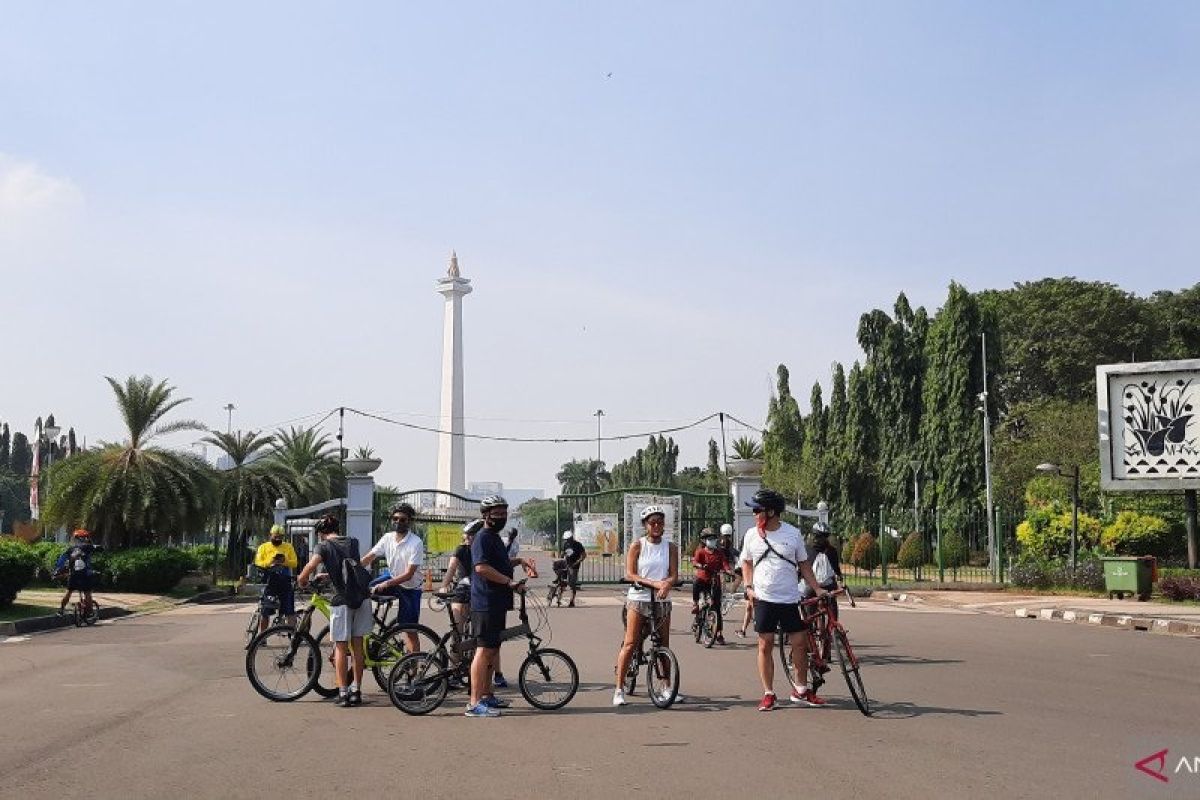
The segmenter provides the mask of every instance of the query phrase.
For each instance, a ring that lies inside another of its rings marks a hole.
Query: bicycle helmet
[[[812,533],[815,538],[829,538],[831,532],[828,527],[828,526],[821,522],[817,522],[812,527]]]
[[[721,525],[720,530],[720,536],[732,536],[734,531],[732,525],[727,523]]]
[[[785,511],[786,502],[783,496],[774,490],[768,489],[761,489],[753,495],[750,501],[746,502],[746,505],[752,508],[761,508],[778,513]]]
[[[501,495],[489,495],[480,500],[480,513],[485,514],[492,509],[497,508],[508,508],[508,503]]]
[[[269,532],[269,536],[275,536],[276,534],[283,535],[286,533],[285,529],[283,525],[276,524],[271,527]]]
[[[477,519],[465,525],[464,525],[462,530],[465,535],[475,535],[484,525],[484,521],[481,519]]]
[[[403,513],[410,517],[410,519],[416,516],[415,508],[410,504],[406,502],[400,502],[393,505],[390,509],[389,514]]]
[[[573,530],[568,530],[563,532],[562,536],[563,540],[570,540],[574,538]]]
[[[642,511],[640,515],[640,520],[644,523],[652,516],[657,514],[663,516],[665,522],[665,507],[658,505],[647,505]]]
[[[90,539],[91,535],[89,531],[81,528],[75,530],[73,533],[73,538]]]

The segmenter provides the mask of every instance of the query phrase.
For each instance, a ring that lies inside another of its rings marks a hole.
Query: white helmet
[[[568,529],[567,531],[563,532],[562,536],[563,540],[570,540],[574,538],[573,531]]]
[[[661,515],[665,518],[665,508],[660,505],[647,505],[642,511],[640,515],[640,519],[643,523],[651,516],[656,515]]]
[[[724,536],[728,535],[729,536],[733,536],[733,529],[732,524],[726,523],[721,525],[720,530],[720,535]]]

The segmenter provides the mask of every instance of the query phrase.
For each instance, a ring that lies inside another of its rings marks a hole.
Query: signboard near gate
[[[573,522],[575,538],[592,554],[615,554],[620,552],[619,517],[618,513],[575,513]]]
[[[678,495],[663,496],[644,494],[624,494],[623,498],[624,516],[624,546],[626,550],[635,538],[642,536],[644,530],[640,520],[641,511],[648,505],[658,505],[664,507],[665,517],[664,538],[669,541],[676,541],[679,524],[682,518],[682,498]]]

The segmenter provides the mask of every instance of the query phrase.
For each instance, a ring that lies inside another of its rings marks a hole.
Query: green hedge
[[[32,580],[38,563],[37,553],[33,547],[16,540],[0,540],[0,608],[6,608],[12,604],[20,590]]]
[[[35,575],[36,579],[43,582],[49,582],[53,577],[57,560],[67,548],[67,544],[49,541],[39,541],[32,545],[38,559]]]
[[[99,572],[100,586],[109,590],[127,592],[161,594],[173,589],[187,573],[196,569],[199,562],[191,551],[164,547],[143,547],[125,550],[97,553],[93,558],[93,566]]]

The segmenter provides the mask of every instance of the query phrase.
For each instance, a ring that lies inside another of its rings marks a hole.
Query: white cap
[[[727,523],[721,525],[720,530],[720,535],[728,535],[732,536],[733,532],[733,528],[731,524]]]
[[[569,539],[573,539],[573,530],[568,530],[562,533],[562,538],[565,540]]]

